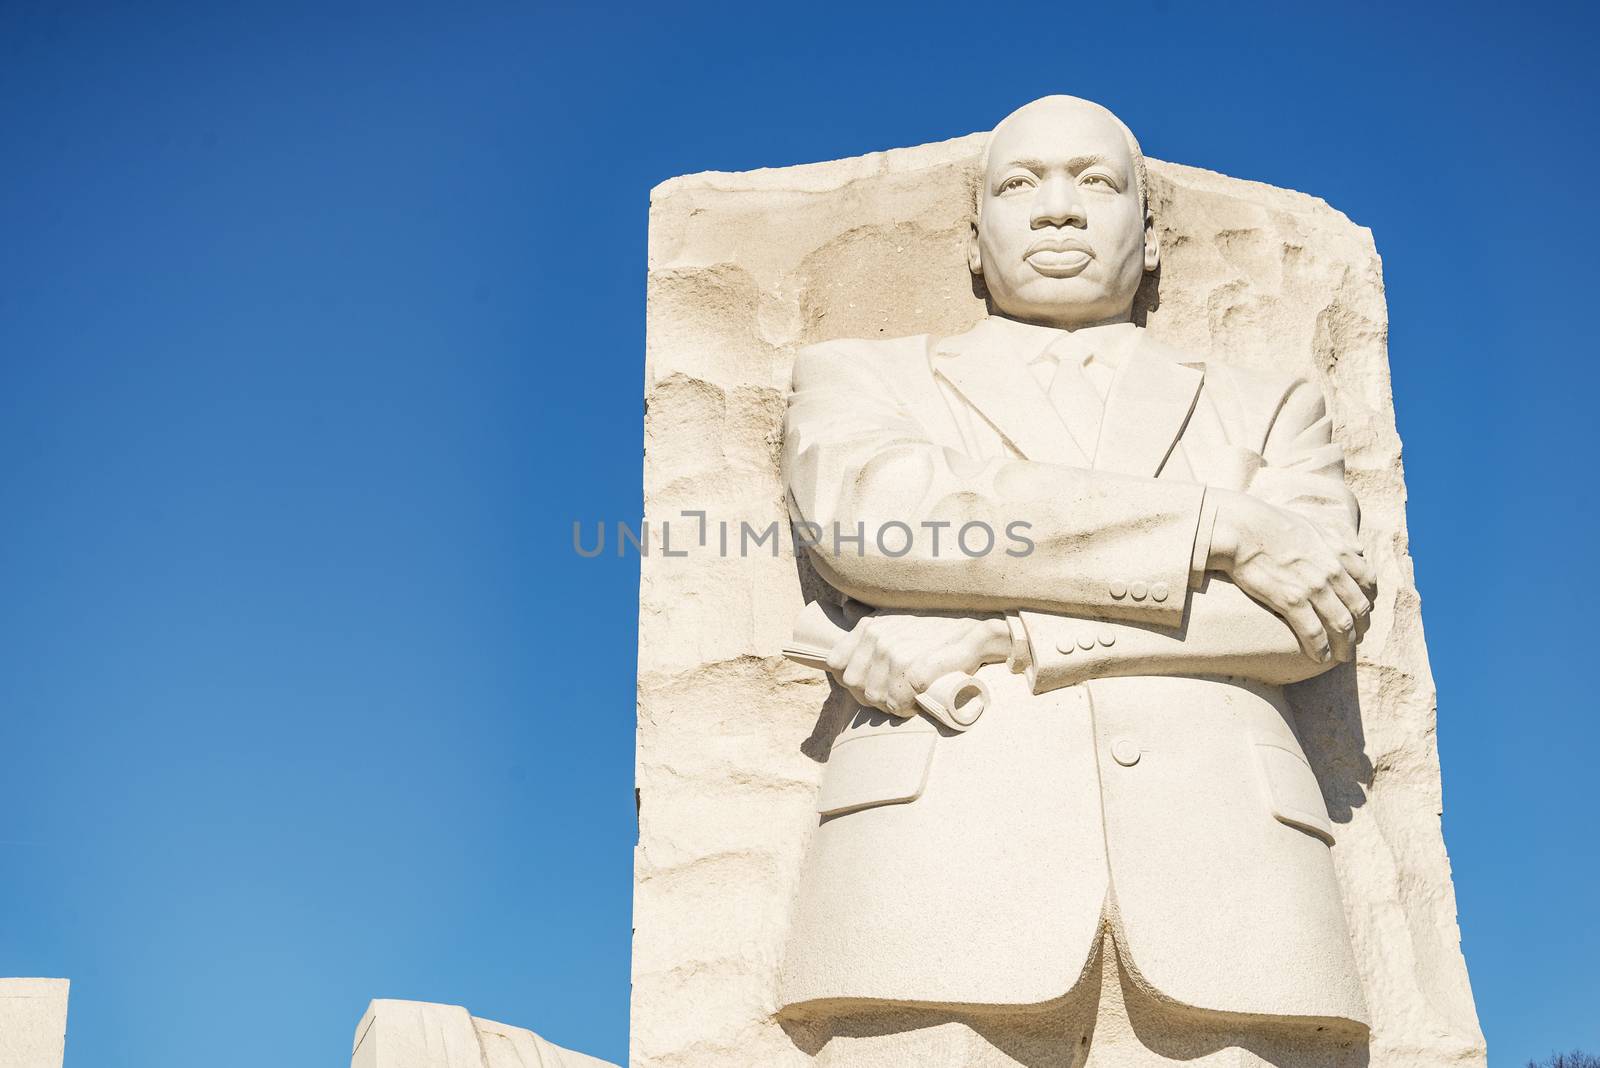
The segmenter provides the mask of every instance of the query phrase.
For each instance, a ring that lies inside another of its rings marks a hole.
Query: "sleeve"
[[[1234,675],[1280,686],[1312,677],[1332,667],[1305,656],[1288,624],[1226,580],[1211,575],[1202,589],[1192,593],[1183,628],[1177,631],[1128,623],[1023,611],[1017,617],[1026,635],[1028,653],[1017,656],[1035,693],[1040,693],[1097,678],[1158,675]]]
[[[1337,542],[1356,543],[1359,525],[1359,507],[1355,497],[1345,484],[1343,450],[1333,439],[1332,424],[1321,389],[1302,378],[1291,385],[1270,428],[1263,449],[1263,464],[1254,474],[1247,488],[1249,493],[1285,509],[1298,513],[1315,523],[1331,545]]]
[[[1315,676],[1332,667],[1305,656],[1287,623],[1218,574],[1211,574],[1190,597],[1180,630],[1166,631],[1093,616],[1022,611],[1017,618],[1026,636],[1028,650],[1014,654],[1013,661],[1024,665],[1036,693],[1094,678],[1137,675],[1216,674],[1235,675],[1273,684],[1287,684]],[[1332,426],[1321,392],[1309,382],[1297,380],[1284,391],[1265,438],[1261,466],[1254,471],[1246,491],[1312,520],[1330,542],[1356,543],[1359,512],[1355,498],[1345,485],[1342,449],[1333,441]]]
[[[936,443],[887,380],[881,351],[834,342],[804,350],[796,363],[785,427],[783,459],[792,510],[820,575],[841,592],[879,608],[1003,611],[1020,607],[1176,626],[1182,618],[1204,489],[1196,485],[1130,477],[1015,459],[976,460]]]

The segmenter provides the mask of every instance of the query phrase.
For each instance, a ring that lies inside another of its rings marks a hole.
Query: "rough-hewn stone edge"
[[[987,133],[978,133],[930,144],[884,150],[853,157],[774,168],[763,168],[747,171],[705,171],[669,178],[655,186],[649,193],[652,205],[672,195],[693,191],[738,192],[768,191],[818,193],[834,192],[855,182],[891,173],[909,172],[959,161],[977,155]]]
[[[705,171],[667,178],[649,191],[652,207],[672,196],[692,192],[768,192],[831,193],[859,181],[889,174],[913,172],[976,158],[989,134],[980,132],[918,146],[888,149],[841,159],[743,171]],[[1235,177],[1203,168],[1147,157],[1147,164],[1156,171],[1170,174],[1198,186],[1217,186],[1217,191],[1235,193],[1240,182],[1276,202],[1278,208],[1307,213],[1329,213],[1360,230],[1371,241],[1371,231],[1355,223],[1320,197],[1260,181]],[[1220,188],[1225,182],[1231,189]]]

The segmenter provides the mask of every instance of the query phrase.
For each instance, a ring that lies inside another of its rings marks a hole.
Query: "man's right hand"
[[[988,616],[977,618],[931,614],[883,612],[862,617],[849,634],[839,639],[828,657],[827,667],[862,706],[877,708],[901,719],[917,714],[916,698],[942,676],[955,672],[970,674],[985,664],[1005,661],[1010,653],[1011,635],[1004,617]]]
[[[1208,492],[1216,495],[1216,517],[1207,567],[1226,573],[1239,588],[1274,611],[1290,625],[1307,655],[1320,662],[1353,660],[1356,642],[1365,629],[1375,588],[1375,571],[1353,542],[1334,545],[1306,518],[1240,492],[1213,489]]]

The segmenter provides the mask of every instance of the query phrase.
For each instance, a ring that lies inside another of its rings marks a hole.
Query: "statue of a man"
[[[991,315],[961,336],[832,341],[804,350],[795,366],[783,457],[793,512],[824,532],[811,556],[818,573],[846,598],[872,609],[834,649],[828,665],[863,708],[833,743],[794,912],[778,1001],[790,1032],[824,1064],[867,1066],[1365,1064],[1367,1015],[1330,852],[1336,836],[1282,687],[1351,660],[1371,606],[1373,572],[1357,545],[1358,512],[1320,391],[1306,381],[1200,360],[1158,342],[1131,321],[1136,290],[1160,259],[1141,151],[1129,130],[1102,106],[1060,95],[1032,102],[1002,121],[989,139],[968,258],[988,297]],[[959,732],[917,713],[916,694],[949,672],[977,673],[992,695],[980,721]]]

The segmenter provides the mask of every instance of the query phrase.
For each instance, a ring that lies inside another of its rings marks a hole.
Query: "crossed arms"
[[[975,557],[919,542],[893,556],[869,536],[851,552],[812,551],[817,571],[838,590],[875,609],[835,650],[829,665],[862,701],[903,715],[917,688],[942,673],[1009,659],[1038,692],[1112,675],[1236,675],[1276,684],[1299,681],[1351,657],[1370,608],[1371,572],[1355,543],[1356,509],[1319,391],[1304,381],[1287,388],[1269,426],[1245,493],[1017,459],[977,460],[935,442],[902,394],[862,355],[820,347],[805,351],[796,365],[785,436],[785,469],[795,516],[825,529],[875,530],[887,522],[958,529],[976,521],[998,531],[1025,519],[1034,550],[1023,557],[996,551]]]

